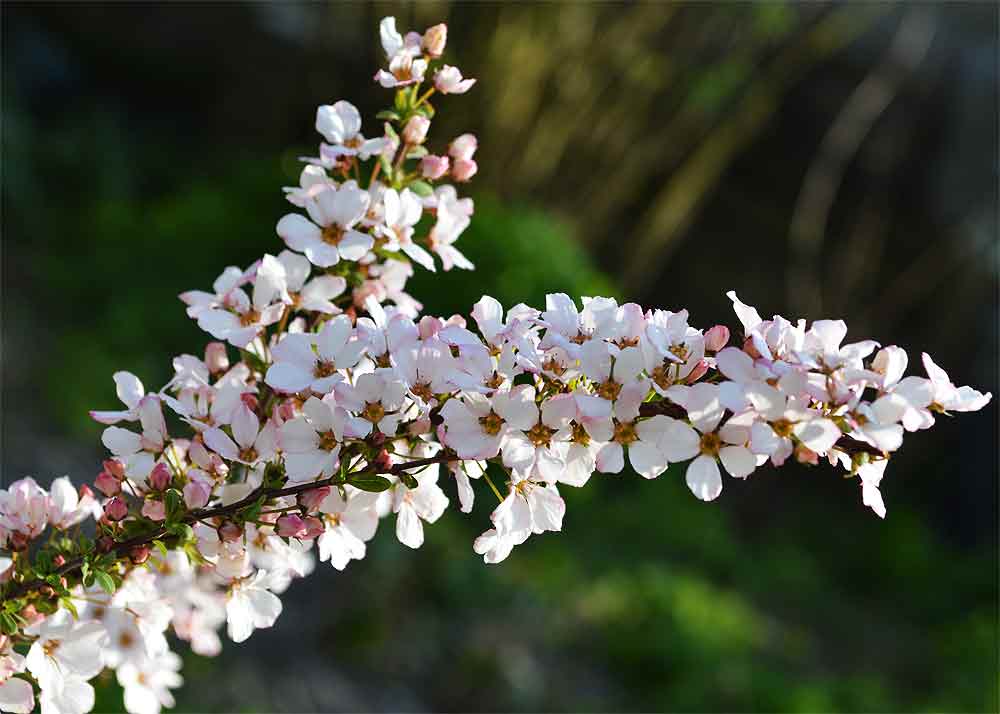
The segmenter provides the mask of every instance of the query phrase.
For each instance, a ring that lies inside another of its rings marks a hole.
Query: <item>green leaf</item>
[[[61,604],[66,610],[70,611],[74,618],[79,619],[79,614],[76,607],[71,598],[67,597],[63,597],[59,599]]]
[[[96,571],[94,574],[95,582],[110,595],[114,593],[116,589],[115,582],[109,574],[103,571]]]
[[[188,542],[194,538],[194,532],[191,526],[185,523],[175,523],[167,526],[167,531],[177,537],[182,542]]]
[[[395,109],[401,114],[406,112],[409,106],[409,92],[405,90],[397,90],[394,102]]]
[[[427,156],[429,152],[425,146],[421,145],[417,146],[411,147],[406,156],[407,159],[419,159]]]
[[[419,484],[416,478],[411,474],[402,471],[399,475],[400,480],[407,488],[412,490],[418,488]]]
[[[397,112],[390,110],[382,110],[376,114],[376,118],[380,120],[399,121],[401,120],[401,116]]]
[[[17,623],[9,613],[5,612],[0,614],[0,630],[7,635],[15,635],[18,629]]]
[[[155,539],[152,543],[155,548],[159,551],[161,555],[165,558],[167,557],[168,553],[167,547],[163,541],[159,539]]]
[[[176,489],[171,488],[166,491],[164,495],[164,501],[166,509],[166,518],[167,522],[175,521],[183,514],[185,507],[184,501],[181,492]]]
[[[361,490],[371,492],[381,492],[391,488],[392,484],[389,480],[381,476],[375,475],[367,475],[363,477],[350,480],[349,484]]]
[[[422,197],[426,197],[433,194],[433,189],[430,184],[424,181],[417,180],[409,184],[409,189],[419,196]]]

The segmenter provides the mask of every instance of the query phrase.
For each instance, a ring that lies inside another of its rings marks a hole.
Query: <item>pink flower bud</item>
[[[452,173],[453,178],[459,182],[464,182],[468,181],[477,173],[478,169],[477,163],[473,160],[460,159],[456,159],[453,166]]]
[[[700,360],[699,362],[689,374],[685,380],[690,384],[695,382],[705,375],[708,369],[708,363],[704,360]]]
[[[408,144],[413,145],[423,144],[430,126],[430,120],[421,115],[415,115],[409,119],[403,130],[402,135],[403,140]]]
[[[230,521],[227,521],[217,529],[221,541],[230,543],[237,542],[243,538],[243,529],[236,524]]]
[[[458,137],[452,141],[449,147],[449,154],[452,158],[457,159],[471,160],[477,149],[478,143],[476,136],[470,133],[466,133]]]
[[[278,536],[292,538],[297,538],[305,533],[306,527],[302,518],[296,514],[291,513],[282,515],[277,519],[275,531]]]
[[[447,37],[447,27],[443,22],[427,29],[424,34],[422,40],[422,46],[427,55],[433,58],[439,58],[443,53],[446,45]]]
[[[258,408],[259,404],[257,397],[251,393],[244,393],[240,395],[241,402],[252,412],[256,412]]]
[[[59,568],[66,564],[66,558],[62,554],[58,554],[52,558],[52,562],[55,567]]]
[[[124,500],[118,497],[114,497],[104,505],[104,515],[111,521],[119,521],[125,518],[128,514],[128,507]]]
[[[98,553],[108,553],[114,548],[115,542],[113,538],[105,535],[98,538],[96,542],[96,549]]]
[[[435,155],[429,155],[422,158],[421,163],[421,172],[423,177],[433,180],[439,179],[448,172],[450,164],[449,158]]]
[[[298,504],[309,512],[313,512],[318,509],[323,500],[328,496],[331,491],[331,487],[327,486],[323,486],[300,493],[297,498]]]
[[[794,454],[796,459],[799,463],[811,465],[818,465],[819,461],[819,455],[815,452],[806,447],[801,444],[795,446]]]
[[[205,354],[205,362],[210,372],[215,373],[223,372],[228,369],[230,364],[225,344],[220,342],[211,342],[206,345]]]
[[[160,521],[165,519],[165,506],[162,501],[150,500],[146,500],[141,510],[142,515],[154,521]]]
[[[109,497],[117,495],[121,490],[121,481],[106,470],[98,475],[94,482],[95,487],[105,495]]]
[[[183,492],[185,503],[189,509],[194,509],[203,508],[208,502],[210,495],[210,485],[200,480],[191,480],[184,487]]]
[[[20,552],[26,550],[30,541],[29,535],[19,531],[10,532],[7,546],[10,550]]]
[[[712,352],[716,352],[722,349],[727,345],[730,338],[730,332],[727,326],[721,325],[715,325],[707,331],[704,336],[705,345],[705,349]]]
[[[103,460],[103,469],[113,476],[119,479],[123,479],[125,475],[125,468],[123,463],[116,459]]]
[[[29,625],[39,621],[44,617],[36,608],[33,604],[29,604],[20,610],[19,615],[28,622]]]
[[[325,527],[323,523],[318,517],[311,516],[304,519],[305,527],[305,533],[299,538],[305,540],[311,540],[321,535],[325,532]]]
[[[413,420],[409,425],[407,431],[412,436],[416,436],[427,433],[430,433],[432,429],[432,425],[429,418]]]
[[[166,464],[160,462],[155,465],[150,474],[148,480],[151,488],[156,491],[162,491],[168,488],[172,479],[170,471]]]
[[[277,413],[282,421],[287,421],[295,418],[296,415],[295,404],[290,400],[282,403],[278,408]]]
[[[147,545],[135,545],[129,551],[129,556],[132,563],[136,565],[140,565],[146,562],[150,555],[150,547]]]
[[[391,457],[388,451],[383,448],[378,454],[373,464],[377,473],[385,473],[389,471],[392,465]]]

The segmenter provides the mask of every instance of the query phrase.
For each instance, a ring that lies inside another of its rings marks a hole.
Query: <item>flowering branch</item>
[[[153,393],[128,371],[113,375],[122,409],[92,412],[110,455],[90,488],[57,478],[48,491],[26,477],[0,493],[0,709],[24,714],[38,701],[46,714],[83,714],[94,707],[93,676],[114,668],[131,714],[156,714],[174,701],[169,690],[181,685],[180,660],[168,647],[167,628],[202,655],[218,654],[222,624],[235,643],[274,623],[283,608],[279,595],[320,560],[339,570],[362,557],[381,520],[394,515],[397,540],[414,549],[451,503],[438,479],[452,480],[461,512],[470,513],[480,478],[500,502],[472,549],[488,563],[499,563],[531,536],[561,529],[566,507],[559,488],[584,486],[595,473],[620,473],[627,463],[650,481],[677,463],[694,497],[709,502],[722,494],[724,473],[743,480],[760,467],[825,461],[859,480],[863,504],[885,517],[879,483],[904,434],[931,427],[937,414],[981,409],[992,396],[954,384],[926,353],[921,358],[928,377],[904,376],[909,357],[900,347],[868,341],[843,344],[848,327],[840,320],[766,320],[729,292],[743,334],[734,341],[728,327],[694,328],[686,311],[648,310],[608,298],[548,294],[543,311],[520,303],[507,310],[485,295],[471,312],[475,330],[461,317],[420,316],[421,305],[404,290],[415,264],[430,271],[474,268],[455,246],[475,209],[455,188],[476,175],[476,137],[464,133],[434,155],[427,147],[435,100],[468,91],[476,81],[439,61],[446,45],[445,25],[402,36],[388,17],[379,26],[387,63],[374,80],[395,92],[392,106],[379,113],[381,136],[365,138],[358,109],[344,100],[318,108],[315,127],[324,140],[285,196],[295,208],[275,225],[286,250],[264,256],[246,269],[228,266],[208,290],[181,293],[188,315],[213,338],[201,356],[175,356],[173,379]],[[183,434],[167,428],[164,407],[183,424]],[[485,472],[490,463],[504,475],[496,480]],[[93,518],[93,538],[81,527]],[[420,90],[432,70],[433,86]]]

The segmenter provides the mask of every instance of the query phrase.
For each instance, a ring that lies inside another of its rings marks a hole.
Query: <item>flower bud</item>
[[[226,371],[230,366],[228,355],[225,344],[221,342],[211,342],[206,345],[205,352],[205,362],[210,372],[214,374]]]
[[[384,473],[389,471],[392,466],[391,456],[387,450],[382,449],[378,454],[374,461],[374,466],[377,473]]]
[[[409,119],[403,130],[402,135],[403,140],[408,144],[413,145],[423,144],[430,126],[430,120],[421,115],[415,115]]]
[[[297,538],[304,534],[306,528],[303,520],[298,514],[290,513],[281,516],[277,519],[276,524],[275,531],[278,536],[292,538]]]
[[[795,446],[794,454],[796,459],[800,464],[818,465],[819,461],[819,455],[813,451],[801,444]]]
[[[148,545],[142,544],[144,545],[137,545],[132,547],[129,552],[129,556],[132,563],[136,565],[140,565],[146,562],[150,555],[150,549]]]
[[[464,182],[468,181],[477,173],[478,169],[477,163],[473,160],[469,159],[455,159],[452,171],[452,175],[455,180],[459,182]]]
[[[117,459],[107,459],[109,460],[104,460],[103,465],[104,470],[119,480],[123,479],[125,475],[125,468],[123,463]]]
[[[43,617],[33,604],[29,604],[20,610],[19,614],[23,619],[27,621],[29,625],[39,621]]]
[[[146,500],[141,510],[142,515],[154,521],[161,521],[165,519],[165,505],[162,501],[154,500]]]
[[[256,412],[260,403],[254,394],[248,392],[240,395],[240,399],[244,406],[245,406],[252,412]]]
[[[477,149],[478,143],[475,134],[467,133],[458,137],[452,141],[449,147],[449,154],[452,158],[457,159],[471,160]]]
[[[706,331],[704,336],[705,348],[707,351],[716,352],[724,348],[728,343],[730,336],[730,332],[727,326],[721,325],[716,325]]]
[[[121,492],[121,481],[105,469],[98,475],[94,482],[94,486],[106,496],[110,497],[116,495]]]
[[[450,164],[448,157],[437,156],[432,154],[422,158],[421,163],[421,173],[424,178],[435,180],[441,178],[448,172]]]
[[[63,566],[66,562],[65,558],[62,554],[58,554],[53,557],[52,562],[54,566],[58,568]]]
[[[96,550],[100,553],[109,553],[114,547],[115,543],[114,539],[106,535],[99,537],[96,541]]]
[[[686,379],[686,382],[690,384],[695,382],[705,375],[708,369],[708,363],[704,360],[700,360],[699,362],[689,374]]]
[[[4,651],[7,647],[10,641],[7,635],[0,633],[0,651]]]
[[[104,514],[110,521],[115,522],[124,519],[128,514],[128,507],[124,500],[116,496],[107,502],[104,507]]]
[[[162,491],[168,488],[172,480],[172,476],[166,464],[160,462],[155,465],[150,474],[148,481],[152,489],[156,491]]]
[[[188,508],[193,509],[203,508],[208,502],[210,495],[210,485],[203,481],[192,479],[185,486],[183,490],[184,501]]]
[[[385,435],[380,431],[376,431],[371,434],[369,438],[369,442],[374,446],[379,447],[383,446],[386,440]]]
[[[322,535],[325,531],[325,527],[321,519],[315,516],[311,516],[304,519],[305,529],[305,533],[299,538],[306,540],[310,540]]]
[[[236,524],[230,521],[227,521],[218,528],[218,532],[220,539],[224,542],[234,543],[242,539],[243,535],[243,529]]]
[[[287,421],[295,418],[296,414],[295,405],[293,401],[289,400],[284,402],[278,407],[277,414],[282,421]]]
[[[9,534],[8,541],[8,548],[13,551],[20,552],[26,550],[30,541],[29,537],[25,534],[19,531],[14,531]]]
[[[312,512],[318,509],[323,500],[328,496],[332,488],[328,486],[324,486],[299,493],[297,500],[298,504],[308,512]]]
[[[429,57],[434,58],[439,58],[443,53],[446,45],[447,37],[447,26],[443,22],[425,30],[422,40],[422,47]]]

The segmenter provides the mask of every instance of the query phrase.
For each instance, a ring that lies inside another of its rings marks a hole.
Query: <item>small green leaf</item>
[[[79,614],[76,607],[71,598],[67,597],[61,597],[60,600],[61,605],[72,614],[75,619],[79,619]]]
[[[381,476],[373,475],[368,475],[363,477],[350,480],[349,484],[361,490],[371,492],[381,492],[391,488],[392,484],[389,480]]]
[[[421,145],[417,146],[411,147],[406,156],[407,159],[419,159],[427,156],[429,152],[425,146]]]
[[[13,617],[9,613],[5,612],[0,614],[0,630],[7,635],[12,635],[16,634],[18,629],[17,624]]]
[[[164,495],[164,502],[166,509],[166,518],[167,522],[175,521],[184,513],[184,501],[181,492],[176,489],[171,488],[166,491]]]
[[[183,523],[175,523],[167,526],[167,531],[178,538],[182,542],[188,542],[194,538],[194,532],[190,525]]]
[[[376,118],[380,120],[399,121],[401,120],[401,116],[397,112],[390,110],[382,110],[376,114]]]
[[[103,571],[96,571],[94,574],[95,582],[104,590],[109,594],[113,594],[115,592],[116,588],[114,581],[110,575]]]
[[[419,484],[416,478],[411,474],[402,471],[399,475],[400,480],[407,488],[412,490],[418,488]]]
[[[409,184],[409,189],[420,197],[426,197],[433,194],[433,189],[430,184],[424,181],[417,180]]]
[[[163,541],[159,539],[155,539],[152,544],[159,551],[161,555],[165,558],[167,557],[168,553],[167,547]]]
[[[400,113],[405,113],[409,105],[409,92],[401,89],[402,90],[397,90],[394,103],[395,109]]]

